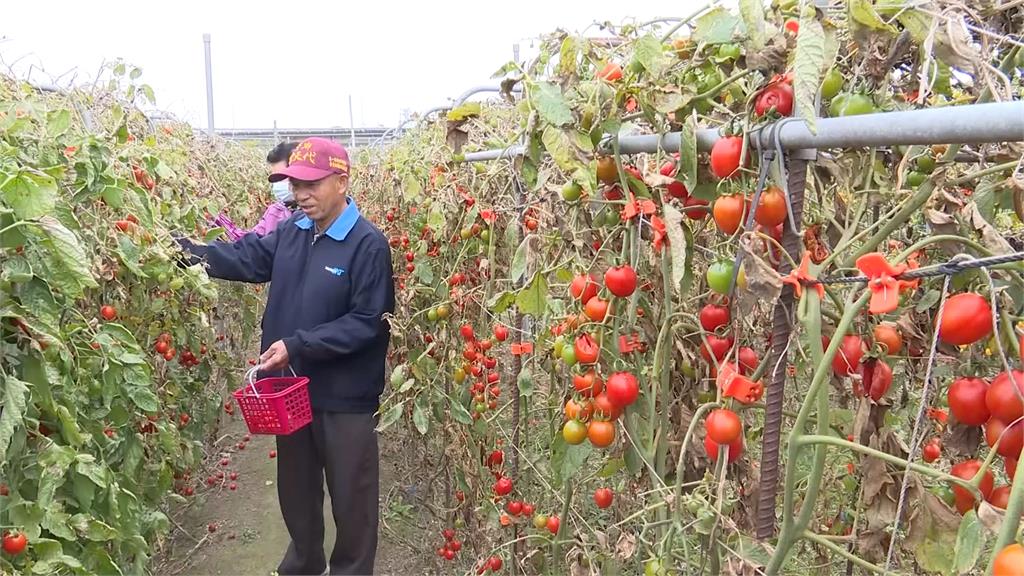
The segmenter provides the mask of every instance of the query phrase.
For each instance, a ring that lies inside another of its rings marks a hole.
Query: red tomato
[[[468,341],[474,341],[474,331],[472,326],[468,324],[465,324],[460,327],[460,332],[463,338]]]
[[[521,513],[523,509],[523,505],[521,501],[510,501],[506,506],[506,511],[513,516],[517,516]]]
[[[621,408],[624,408],[632,404],[637,399],[639,391],[638,382],[635,376],[628,372],[616,372],[609,377],[606,386],[606,393],[609,400],[615,405]]]
[[[1024,415],[1024,404],[1021,400],[1021,396],[1024,395],[1024,372],[1015,369],[1012,373],[1003,372],[993,380],[986,394],[986,404],[992,416],[1006,422],[1012,422]]]
[[[984,424],[990,418],[990,411],[985,400],[989,389],[988,383],[984,379],[973,377],[962,377],[955,380],[949,388],[947,394],[947,399],[950,409],[957,420],[964,424],[975,426]]]
[[[718,228],[723,234],[730,235],[734,234],[741,226],[746,206],[746,199],[740,194],[721,196],[715,202],[712,209],[713,217]]]
[[[941,456],[941,445],[936,443],[928,443],[923,449],[922,455],[923,459],[926,463],[931,463],[940,458]]]
[[[22,553],[28,544],[27,536],[23,533],[6,533],[2,539],[2,547],[5,552],[11,555],[18,555]]]
[[[591,443],[594,447],[603,448],[609,446],[614,442],[615,436],[615,422],[598,420],[592,420],[587,427],[587,436]]]
[[[1013,458],[1004,458],[1004,468],[1008,478],[1012,483],[1014,478],[1017,466],[1017,459]]]
[[[496,572],[502,569],[503,563],[501,557],[495,555],[490,557],[488,561],[488,566],[492,571]]]
[[[710,364],[714,364],[713,359],[718,362],[723,361],[731,349],[733,344],[732,336],[724,338],[711,334],[706,337],[707,345],[702,345],[700,349],[701,354],[705,361]]]
[[[593,415],[603,417],[609,420],[614,421],[620,416],[622,411],[620,407],[613,403],[608,397],[606,392],[601,392],[596,395],[593,400]]]
[[[793,108],[794,92],[792,85],[787,82],[783,81],[769,84],[765,89],[760,92],[755,101],[755,115],[759,117],[763,116],[773,109],[781,116],[791,116]]]
[[[598,361],[600,354],[600,347],[594,339],[587,333],[583,333],[576,338],[574,345],[575,356],[577,361],[582,364],[593,364]]]
[[[1024,447],[1024,421],[1019,421],[1008,427],[1003,421],[996,418],[992,418],[985,424],[985,435],[986,441],[990,447],[995,446],[996,442],[1000,442],[996,452],[1005,458],[1013,458],[1019,455]]]
[[[557,516],[551,515],[547,520],[546,525],[549,531],[553,534],[558,534],[560,526],[560,521]]]
[[[603,487],[595,490],[593,497],[594,501],[598,508],[605,509],[611,505],[613,501],[613,491],[609,488]]]
[[[834,373],[840,377],[850,376],[858,372],[860,368],[860,362],[865,352],[865,347],[861,338],[856,335],[845,335],[833,359],[832,364]],[[826,347],[828,342],[826,339],[825,343]]]
[[[622,71],[621,66],[615,63],[608,63],[597,73],[596,78],[605,80],[609,82],[614,82],[622,78]]]
[[[508,328],[502,325],[498,325],[494,327],[494,333],[495,339],[501,342],[505,341],[508,338],[509,332]]]
[[[977,502],[972,492],[962,486],[954,485],[952,489],[954,493],[956,508],[962,514],[973,508]],[[982,464],[980,461],[971,459],[957,464],[953,466],[950,472],[952,475],[965,480],[969,480],[975,476],[980,469]],[[991,471],[986,471],[980,484],[979,489],[983,496],[987,499],[992,492],[994,481]]]
[[[883,323],[876,326],[873,333],[873,337],[875,342],[880,344],[884,352],[889,355],[894,355],[900,352],[902,348],[902,337],[896,326],[891,323]]]
[[[732,177],[738,170],[740,165],[740,159],[743,143],[743,138],[739,136],[730,136],[721,138],[716,141],[712,148],[710,156],[710,163],[712,172],[720,179],[724,179]]]
[[[700,310],[699,317],[699,321],[702,328],[708,332],[713,333],[720,327],[728,324],[730,320],[730,313],[728,307],[711,304],[707,304]]]
[[[742,422],[736,413],[727,409],[716,409],[711,412],[705,420],[705,427],[709,438],[717,444],[730,444],[742,435]]]
[[[116,310],[113,306],[107,305],[103,305],[100,310],[100,314],[102,318],[108,321],[114,320],[118,314]]]
[[[667,185],[667,191],[670,196],[686,201],[689,196],[687,188],[682,182],[676,180]],[[676,174],[676,166],[674,162],[667,162],[660,168],[660,173],[665,176],[674,177]]]
[[[573,382],[575,390],[585,397],[593,397],[601,393],[603,389],[603,383],[601,379],[594,370],[590,370],[585,374],[578,374],[573,376]]]
[[[635,291],[637,284],[637,276],[632,267],[627,264],[610,268],[606,272],[604,278],[605,284],[609,291],[613,294],[620,297],[628,297]]]
[[[494,492],[499,496],[503,496],[507,495],[513,491],[513,485],[512,480],[506,477],[498,478],[493,487]]]
[[[700,208],[705,207],[709,205],[708,201],[697,198],[691,195],[684,203],[684,209],[687,217],[692,220],[699,221],[706,219],[708,211]]]
[[[742,435],[728,445],[727,453],[728,463],[732,463],[742,455],[743,449],[743,440]],[[717,461],[720,445],[706,435],[704,442],[705,449],[708,456],[713,462]]]
[[[795,19],[790,19],[785,22],[784,26],[785,30],[794,35],[797,35],[799,31],[799,21]]]
[[[570,294],[576,299],[585,304],[593,297],[597,295],[599,287],[595,278],[591,274],[581,275],[576,276],[570,285]]]
[[[1001,550],[994,560],[992,572],[992,576],[1017,576],[1024,573],[1024,547],[1017,543],[1013,543]]]
[[[968,345],[987,337],[992,331],[992,319],[989,301],[981,295],[974,293],[961,293],[949,298],[945,303],[939,328],[939,338],[946,343],[956,345]]]
[[[862,363],[860,370],[861,376],[860,382],[854,380],[854,390],[855,394],[869,397],[877,403],[886,393],[891,385],[893,378],[893,374],[891,368],[883,360],[875,359],[871,359]]]
[[[754,220],[763,226],[772,227],[779,225],[785,222],[787,215],[787,208],[785,196],[781,189],[772,185],[762,192],[758,205],[754,212]]]
[[[751,374],[756,371],[759,364],[759,359],[755,351],[749,347],[741,347],[738,351],[739,368],[741,375],[746,375]]]
[[[597,297],[593,297],[584,305],[584,312],[588,318],[594,322],[603,322],[609,310],[609,301]]]

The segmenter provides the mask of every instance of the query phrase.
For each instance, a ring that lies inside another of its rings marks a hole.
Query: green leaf
[[[648,34],[635,41],[634,58],[650,75],[658,76],[668,67],[668,60],[664,51],[664,46],[660,40],[651,34]]]
[[[697,161],[698,157],[697,140],[697,120],[695,109],[692,114],[687,117],[682,129],[680,147],[680,167],[677,176],[679,180],[681,175],[688,191],[693,191],[698,187],[697,172]]]
[[[534,385],[532,375],[530,369],[524,365],[517,377],[517,387],[521,396],[529,396],[533,394],[534,390]]]
[[[625,467],[625,461],[621,458],[614,458],[608,460],[602,468],[597,472],[597,476],[601,478],[607,478],[612,476],[620,470]]]
[[[3,385],[3,404],[0,413],[0,458],[4,458],[16,428],[22,426],[23,419],[29,392],[29,384],[14,377],[0,372],[0,381]]]
[[[594,143],[588,133],[583,132],[576,130],[570,130],[568,133],[570,139],[577,148],[585,152],[593,152],[594,148]],[[577,168],[578,171],[581,168]]]
[[[156,104],[155,96],[154,92],[151,86],[147,84],[140,85],[140,89],[147,100],[152,104]]]
[[[521,313],[531,315],[537,318],[541,318],[545,314],[548,295],[548,284],[543,274],[539,272],[534,274],[533,280],[529,286],[519,291],[516,300],[516,305]]]
[[[473,421],[472,417],[466,408],[458,401],[454,399],[450,399],[449,402],[451,416],[458,422],[467,425],[471,425]]]
[[[135,275],[141,278],[147,278],[149,277],[142,269],[140,265],[141,253],[139,248],[128,235],[120,235],[118,238],[118,245],[116,251],[122,263]]]
[[[88,515],[84,514],[77,514],[71,518],[71,526],[87,539],[98,542],[100,541],[113,540],[119,536],[118,531],[107,524]]]
[[[974,568],[981,553],[984,543],[981,526],[976,513],[972,508],[965,514],[959,526],[955,547],[955,566],[958,574],[967,574]]]
[[[412,174],[406,174],[402,179],[402,189],[404,198],[409,201],[414,201],[421,195],[423,188],[422,184],[418,178]]]
[[[660,88],[653,91],[652,95],[652,102],[655,110],[663,114],[675,112],[685,107],[692,99],[692,93],[684,94],[678,86],[667,89]]]
[[[216,227],[208,230],[204,237],[204,242],[208,243],[217,239],[226,233],[226,228],[222,227]]]
[[[577,54],[576,41],[575,37],[570,35],[565,38],[561,44],[558,68],[558,74],[564,76],[570,76],[576,71],[577,63]]]
[[[759,50],[764,47],[766,42],[764,10],[764,6],[762,0],[739,0],[739,11],[744,23],[750,41],[749,48],[755,50]]]
[[[428,214],[427,223],[430,228],[436,232],[440,232],[445,228],[446,220],[443,209],[439,203],[435,203]]]
[[[382,432],[392,425],[401,417],[403,410],[405,401],[402,400],[388,410],[381,419],[376,429],[377,432]]]
[[[44,281],[38,278],[34,278],[23,286],[19,294],[22,305],[33,314],[39,322],[43,324],[47,333],[53,335],[58,334],[62,312],[61,306],[57,304],[49,287]]]
[[[15,216],[22,219],[35,219],[53,213],[58,190],[57,185],[53,178],[41,172],[21,170],[14,177],[6,180],[0,190],[0,196],[14,211]]]
[[[69,109],[59,109],[47,112],[47,135],[52,138],[63,134],[69,129],[71,121],[71,114]]]
[[[84,560],[87,567],[92,573],[101,574],[112,576],[123,576],[122,570],[112,560],[108,552],[99,545],[93,544],[87,548]]]
[[[479,116],[481,112],[481,102],[466,102],[460,106],[449,111],[446,116],[447,120],[454,121],[461,121],[473,117]]]
[[[69,525],[70,515],[65,512],[59,507],[52,507],[47,510],[41,525],[43,529],[60,538],[66,540],[76,540],[76,535]]]
[[[146,412],[155,412],[159,410],[159,401],[153,391],[148,388],[136,386],[128,386],[126,389],[127,395],[138,408]]]
[[[119,209],[123,207],[124,203],[124,191],[120,187],[112,185],[105,185],[101,193],[103,201],[112,208]]]
[[[16,255],[8,255],[0,266],[0,282],[23,283],[31,280],[33,276],[31,266],[28,261],[24,256]]]
[[[573,144],[569,136],[562,130],[553,126],[547,126],[544,130],[542,136],[544,147],[555,161],[558,166],[564,170],[571,171],[575,168],[574,161],[575,157],[573,148]]]
[[[554,126],[562,126],[572,122],[573,118],[572,112],[558,85],[547,82],[538,82],[531,92],[531,104],[545,121]]]
[[[925,293],[915,307],[916,312],[922,313],[930,309],[938,303],[941,298],[941,294],[940,291],[932,289]]]
[[[491,298],[487,303],[487,308],[495,314],[500,314],[508,309],[508,308],[516,302],[516,292],[501,292],[491,297]]]
[[[706,13],[695,21],[695,27],[691,39],[694,43],[720,44],[733,42],[738,28],[742,23],[740,19],[724,8],[718,7]]]
[[[807,122],[808,128],[812,133],[816,133],[815,119],[817,115],[814,104],[821,80],[825,64],[825,37],[821,24],[816,20],[814,7],[806,6],[801,19],[794,63],[794,82],[795,104],[799,115]]]
[[[45,215],[37,223],[40,230],[44,233],[43,242],[48,249],[44,254],[43,262],[49,273],[46,278],[51,287],[56,287],[69,296],[77,298],[82,296],[86,288],[99,287],[90,270],[91,261],[79,244],[77,237],[57,220]]]
[[[73,446],[80,446],[84,443],[86,439],[80,431],[77,420],[66,406],[58,405],[56,411],[58,417],[61,423],[61,432],[63,437]]]
[[[72,484],[72,490],[80,509],[91,509],[96,493],[96,485],[88,478],[79,474],[74,474]]]
[[[575,474],[584,463],[592,451],[590,443],[584,443],[577,445],[570,445],[566,443],[561,433],[557,433],[552,444],[551,470],[556,484],[561,485]]]
[[[898,31],[882,19],[876,11],[871,0],[850,0],[847,4],[850,17],[854,21],[875,30],[881,30],[894,34]],[[803,23],[801,22],[800,33],[804,32]]]
[[[429,412],[426,406],[425,407],[427,395],[423,394],[417,397],[413,407],[413,422],[418,432],[422,435],[426,435],[429,430]]]
[[[529,249],[529,245],[534,235],[530,234],[523,238],[516,251],[513,257],[510,269],[510,278],[514,285],[519,285],[526,271],[526,266],[527,254]]]

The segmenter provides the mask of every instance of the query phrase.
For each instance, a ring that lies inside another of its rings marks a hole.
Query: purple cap
[[[316,181],[333,174],[349,175],[349,157],[345,147],[331,140],[317,137],[311,137],[299,143],[290,156],[287,167],[270,175],[269,182],[275,182],[290,178],[302,181]]]

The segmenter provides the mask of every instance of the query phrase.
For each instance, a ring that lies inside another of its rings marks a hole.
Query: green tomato
[[[659,559],[651,559],[645,563],[644,570],[644,576],[666,576],[667,573],[664,566]]]
[[[436,322],[438,319],[438,315],[437,310],[432,308],[428,311],[427,316],[428,320],[431,322]]]
[[[605,221],[604,223],[605,227],[614,227],[618,225],[621,221],[621,216],[616,210],[612,209],[608,209],[605,214]]]
[[[562,348],[561,357],[564,363],[569,367],[574,366],[577,362],[574,346],[567,345]]]
[[[571,202],[578,200],[582,194],[582,187],[574,181],[570,181],[563,186],[561,193],[563,200]]]
[[[553,344],[553,356],[560,358],[562,356],[563,350],[565,346],[565,340],[564,336],[558,336],[555,340]]]
[[[684,360],[681,366],[682,373],[688,378],[692,378],[696,377],[697,373],[695,368],[692,363],[687,360]]]
[[[821,95],[824,100],[830,100],[836,96],[841,90],[845,82],[845,80],[840,72],[837,69],[833,68],[826,74],[821,86]]]
[[[484,228],[480,233],[480,238],[483,243],[488,244],[490,239],[490,229],[488,228]]]
[[[721,294],[727,294],[732,280],[734,265],[733,261],[727,261],[723,260],[714,263],[709,267],[706,273],[706,277],[709,287],[715,292]]]
[[[718,58],[729,60],[736,60],[741,54],[741,49],[739,45],[730,43],[731,44],[723,44],[718,47],[717,54]]]
[[[476,412],[482,414],[487,411],[487,406],[485,403],[481,402],[480,403],[476,403],[474,408]]]
[[[921,185],[926,179],[926,175],[916,171],[912,171],[907,174],[906,181],[908,185],[915,188]]]
[[[538,513],[533,516],[532,522],[534,527],[539,530],[545,529],[547,524],[548,518],[547,516],[543,514]]]
[[[936,164],[935,158],[931,154],[926,152],[926,153],[916,159],[917,170],[922,173],[926,174],[930,174],[934,171]]]
[[[169,281],[168,287],[170,290],[175,291],[181,289],[184,285],[184,281],[181,277],[177,277]]]
[[[719,85],[724,80],[721,74],[716,68],[704,75],[704,76],[698,88],[700,93],[704,93]],[[713,93],[711,96],[715,96]]]
[[[831,100],[829,110],[830,116],[834,117],[851,116],[871,113],[875,111],[874,104],[870,98],[862,94],[845,93],[841,93]]]

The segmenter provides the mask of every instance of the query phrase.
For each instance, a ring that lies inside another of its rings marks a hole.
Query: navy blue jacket
[[[386,237],[370,222],[362,218],[354,201],[350,199],[350,204],[324,234],[316,237],[313,222],[300,211],[279,225],[274,232],[262,238],[252,233],[233,243],[216,242],[208,245],[182,243],[187,250],[205,261],[210,277],[254,283],[271,282],[262,324],[262,351],[278,340],[284,341],[292,368],[299,374],[310,378],[310,397],[313,410],[354,413],[371,413],[377,411],[385,380],[385,360],[390,338],[389,324],[382,315],[394,312],[394,286],[391,253]]]

